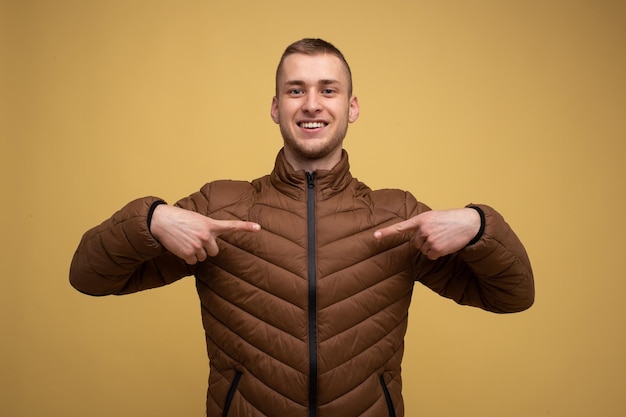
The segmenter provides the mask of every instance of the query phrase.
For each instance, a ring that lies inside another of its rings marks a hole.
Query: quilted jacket
[[[219,237],[219,255],[192,266],[166,251],[150,234],[146,221],[150,208],[158,199],[151,196],[136,200],[84,235],[71,264],[70,281],[77,290],[91,295],[124,294],[169,284],[183,277],[194,275],[201,304],[210,368],[206,415],[237,417],[285,416],[296,417],[404,416],[400,371],[408,313],[415,281],[458,303],[502,313],[521,311],[533,304],[534,292],[532,270],[525,249],[501,216],[489,206],[479,206],[484,215],[484,232],[478,241],[457,253],[432,262],[415,249],[408,234],[377,241],[372,235],[376,229],[402,221],[429,209],[410,194],[399,190],[372,190],[351,176],[346,153],[334,169],[310,174],[292,169],[280,152],[273,173],[251,182],[218,181],[207,184],[199,191],[176,204],[216,219],[239,219],[257,222],[263,227],[259,233],[238,232]]]

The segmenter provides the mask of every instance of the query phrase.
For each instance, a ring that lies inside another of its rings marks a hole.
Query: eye
[[[331,95],[335,93],[335,90],[334,90],[330,88],[327,88],[322,90],[322,94],[327,95]]]
[[[291,89],[287,92],[291,95],[301,95],[305,92],[302,89],[298,88],[293,88],[295,89]]]

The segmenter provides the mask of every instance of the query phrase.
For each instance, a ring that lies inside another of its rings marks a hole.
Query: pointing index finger
[[[238,231],[256,232],[262,229],[258,223],[239,220],[223,220],[221,221],[216,221],[214,228],[216,235],[220,235],[226,233]]]
[[[259,231],[261,227],[258,223],[239,220],[232,220],[228,221],[228,225],[227,230],[236,231],[248,231],[252,232]]]
[[[412,230],[416,229],[418,227],[413,218],[408,220],[402,221],[375,231],[373,236],[377,239],[382,239],[391,236],[396,235]]]

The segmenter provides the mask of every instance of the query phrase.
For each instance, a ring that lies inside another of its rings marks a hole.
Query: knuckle
[[[203,247],[202,243],[200,241],[196,241],[191,244],[191,248],[189,249],[190,253],[194,253],[193,254],[197,253],[201,251]]]

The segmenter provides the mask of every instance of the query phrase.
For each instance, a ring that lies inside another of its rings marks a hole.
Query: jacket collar
[[[307,188],[307,176],[304,170],[296,170],[289,164],[284,156],[284,151],[282,148],[277,156],[274,169],[270,177],[273,185],[281,192],[297,199],[302,199]],[[331,197],[347,188],[353,179],[350,172],[349,167],[348,155],[346,151],[342,149],[342,156],[340,161],[330,170],[319,170],[315,172],[316,184],[316,188],[321,194],[322,199],[326,199]]]

